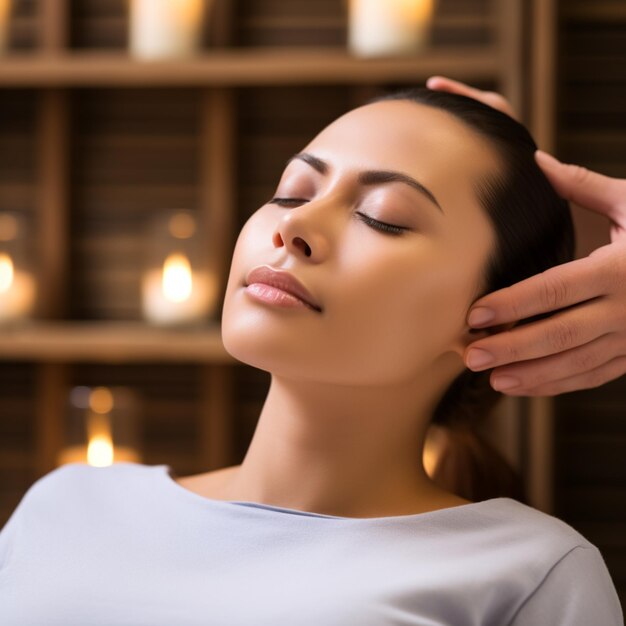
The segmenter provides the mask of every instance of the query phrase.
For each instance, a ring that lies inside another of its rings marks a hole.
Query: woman
[[[465,325],[466,309],[480,295],[572,258],[572,218],[533,160],[534,144],[523,127],[509,117],[469,98],[417,89],[359,107],[330,124],[287,164],[274,197],[248,220],[237,239],[223,309],[222,334],[225,347],[236,359],[272,373],[271,386],[243,464],[200,475],[174,479],[165,465],[118,464],[102,469],[75,464],[54,470],[31,487],[0,536],[0,624],[160,624],[380,626],[384,624],[439,625],[615,625],[623,623],[616,593],[599,550],[565,523],[505,496],[474,502],[433,482],[420,462],[428,425],[468,421],[496,398],[485,373],[467,372],[461,359],[466,345],[480,335]]]

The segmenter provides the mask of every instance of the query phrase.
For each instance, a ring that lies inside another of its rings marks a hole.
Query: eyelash
[[[388,224],[372,218],[362,213],[357,212],[362,221],[369,225],[376,230],[392,235],[400,235],[408,228]],[[297,203],[309,202],[305,199],[291,198],[280,198],[276,197],[269,201],[269,204],[276,204],[280,206],[286,206]]]

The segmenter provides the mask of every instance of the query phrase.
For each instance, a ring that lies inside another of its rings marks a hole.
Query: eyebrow
[[[397,182],[405,183],[418,191],[437,207],[439,211],[443,214],[442,208],[432,192],[422,184],[410,176],[402,172],[387,170],[367,170],[360,173],[358,180],[361,185],[373,185]],[[294,160],[301,160],[305,162],[318,172],[324,175],[329,171],[329,164],[321,159],[309,153],[297,153],[287,160],[285,167]]]

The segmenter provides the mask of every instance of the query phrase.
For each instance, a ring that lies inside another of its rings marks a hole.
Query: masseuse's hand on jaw
[[[575,165],[563,164],[539,150],[536,154],[537,162],[560,195],[581,206],[606,216],[610,221],[610,243],[595,250],[587,257],[560,265],[508,287],[489,294],[475,302],[468,316],[468,325],[481,329],[513,323],[540,314],[554,312],[550,317],[478,340],[469,345],[465,352],[466,366],[475,371],[494,368],[489,379],[493,387],[510,395],[547,396],[599,386],[626,373],[626,180],[610,178]],[[515,117],[510,105],[500,94],[482,91],[443,77],[433,77],[426,82],[428,87],[472,97]]]

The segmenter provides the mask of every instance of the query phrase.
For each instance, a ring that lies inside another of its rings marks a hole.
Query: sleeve
[[[536,626],[540,624],[556,624],[563,626],[624,626],[624,619],[618,596],[601,553],[596,546],[576,546],[564,556],[553,566],[540,584],[522,605],[511,622],[509,626]]]

